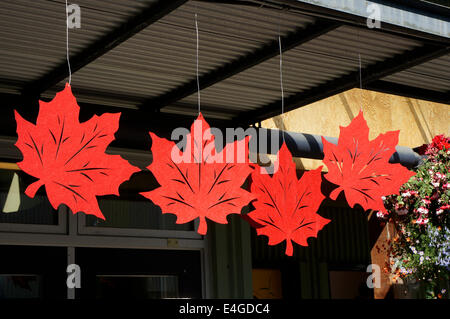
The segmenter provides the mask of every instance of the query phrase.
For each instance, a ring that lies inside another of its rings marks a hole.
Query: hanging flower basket
[[[424,286],[427,298],[445,298],[449,297],[448,288],[448,282],[450,271],[450,220],[449,216],[450,178],[449,168],[450,160],[450,139],[442,135],[437,135],[429,145],[422,146],[418,151],[425,156],[422,164],[416,169],[417,174],[401,187],[399,195],[391,195],[383,198],[386,212],[378,211],[377,216],[385,221],[393,224],[395,228],[395,234],[387,250],[389,260],[384,269],[391,274],[394,281],[406,278],[410,282],[415,280]]]

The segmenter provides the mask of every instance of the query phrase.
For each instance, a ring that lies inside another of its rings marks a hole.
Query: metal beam
[[[116,113],[120,112],[120,128],[115,135],[115,140],[111,143],[112,147],[148,150],[150,146],[150,140],[149,131],[155,132],[161,137],[170,138],[174,128],[183,127],[189,128],[197,115],[183,115],[163,113],[164,112],[148,114],[144,112],[132,109],[89,103],[78,101],[80,108],[79,121],[83,122],[90,119],[94,115],[99,115],[107,112]],[[0,93],[0,107],[2,111],[0,118],[0,136],[16,136],[16,123],[14,119],[14,110],[18,111],[20,115],[30,122],[35,123],[39,111],[38,98],[33,98],[19,95],[4,93]],[[213,118],[207,120],[212,127],[224,128],[232,125],[230,121]]]
[[[344,25],[361,27],[362,26],[367,27],[367,16],[362,16],[347,14],[339,10],[327,9],[317,5],[302,3],[299,6],[295,4],[301,1],[293,0],[294,4],[287,2],[290,0],[195,0],[201,2],[206,2],[220,4],[230,4],[260,8],[263,7],[292,13],[332,22],[340,22]],[[450,38],[410,29],[396,25],[394,25],[384,22],[381,29],[376,28],[370,29],[374,32],[394,35],[417,41],[437,45],[444,43],[450,44]],[[432,12],[438,12],[442,13],[442,6],[434,5]],[[395,7],[395,2],[391,4]],[[370,4],[365,3],[366,7]],[[411,0],[402,0],[406,2]],[[372,0],[375,2],[378,0]]]
[[[129,19],[124,23],[109,33],[100,38],[100,39],[73,57],[70,57],[70,61],[72,74],[106,53],[147,27],[160,19],[179,7],[184,4],[188,0],[160,0]],[[68,76],[68,70],[66,60],[55,68],[40,78],[26,85],[23,91],[25,95],[29,95],[31,92],[39,94],[52,87]]]
[[[425,39],[440,43],[450,44],[450,38],[448,35],[450,16],[450,10],[442,6],[427,4],[423,1],[397,0],[379,0],[365,1],[343,0],[336,1],[322,0],[257,0],[256,2],[270,6],[277,6],[287,10],[317,17],[332,19],[353,25],[366,26],[368,15],[367,7],[374,2],[381,10],[381,27],[384,32],[388,30],[397,33],[397,35],[407,34],[415,37],[418,39]],[[421,4],[414,4],[419,1]]]
[[[368,66],[361,71],[361,78],[363,87],[386,76],[405,70],[428,61],[450,53],[450,47],[439,47],[426,45],[398,55],[383,61]],[[291,95],[284,99],[284,111],[292,110],[356,87],[359,87],[359,69],[349,74],[296,94]],[[234,119],[236,121],[242,125],[248,125],[281,114],[281,99],[253,110],[245,113]]]
[[[253,52],[239,58],[200,77],[199,81],[200,85],[200,89],[204,89],[212,85],[228,78],[274,57],[279,54],[279,47],[278,40],[274,40]],[[340,23],[319,21],[318,22],[305,28],[299,29],[290,33],[286,36],[282,38],[282,51],[286,51],[291,49],[339,27]],[[140,109],[149,110],[159,110],[166,106],[174,103],[188,96],[197,92],[197,83],[196,78],[160,96],[150,99],[142,104]]]

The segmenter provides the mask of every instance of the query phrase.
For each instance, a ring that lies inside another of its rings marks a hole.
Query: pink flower
[[[437,178],[441,179],[445,179],[445,175],[439,172],[437,172],[436,175]]]
[[[401,196],[404,197],[410,197],[411,195],[410,191],[409,190],[403,193],[402,194]]]
[[[429,213],[427,212],[429,212],[427,208],[423,207],[419,207],[417,210],[417,212],[421,213],[419,214],[423,214],[425,215]]]
[[[398,210],[396,210],[397,214],[401,216],[406,214],[408,213],[408,209],[404,208]]]
[[[428,218],[423,218],[421,217],[416,220],[416,224],[423,225],[427,224],[429,220]]]
[[[390,214],[388,212],[378,211],[376,214],[378,218],[384,218],[388,215]]]

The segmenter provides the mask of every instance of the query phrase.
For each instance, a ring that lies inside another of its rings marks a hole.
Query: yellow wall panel
[[[261,122],[262,127],[334,137],[339,137],[339,126],[347,126],[362,108],[366,120],[370,129],[369,138],[373,139],[381,133],[394,130],[400,130],[399,145],[410,147],[416,147],[429,142],[435,135],[442,134],[450,135],[450,105],[432,102],[360,89],[353,89],[342,93],[291,111]],[[297,169],[314,169],[323,164],[321,160],[301,159],[296,159]]]

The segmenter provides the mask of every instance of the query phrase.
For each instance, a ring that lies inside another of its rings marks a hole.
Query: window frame
[[[41,224],[13,223],[0,223],[0,232],[38,233],[57,234],[63,234],[67,233],[67,214],[65,208],[61,206],[57,208],[58,220],[58,224],[55,225]],[[22,156],[20,152],[14,145],[16,140],[12,138],[6,137],[0,137],[0,158],[14,164],[20,160]]]
[[[66,205],[61,205],[58,209],[58,225],[45,225],[10,223],[0,223],[0,245],[48,246],[61,247],[67,247],[67,264],[75,263],[75,247],[109,248],[138,249],[200,250],[201,266],[202,294],[203,298],[211,298],[212,288],[212,279],[210,253],[210,244],[208,238],[197,233],[198,219],[194,223],[194,230],[190,231],[147,229],[92,227],[86,225],[86,214],[73,215]],[[142,169],[148,166],[152,159],[150,151],[146,152],[126,149],[108,148],[106,153],[120,155],[134,165]],[[0,136],[0,160],[15,163],[21,160],[22,156],[20,151],[15,146],[16,138]],[[67,288],[67,298],[72,299],[76,298],[74,289]]]

